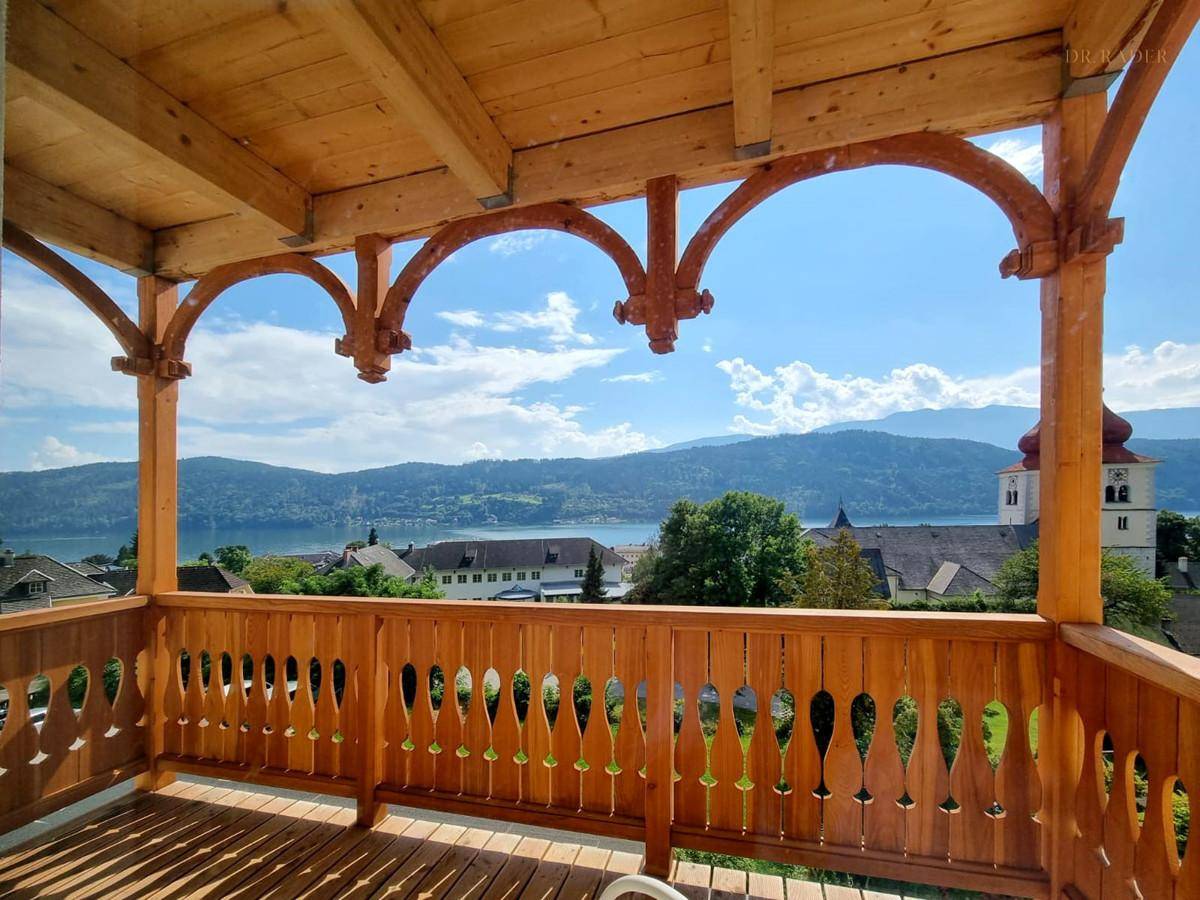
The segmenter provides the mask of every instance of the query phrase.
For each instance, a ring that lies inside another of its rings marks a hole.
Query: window
[[[541,576],[541,572],[538,570],[534,570],[530,572],[530,580],[540,580]]]
[[[516,574],[516,581],[522,581],[526,580],[526,572],[522,571],[518,571]]]
[[[1116,502],[1116,490],[1115,486],[1110,484],[1105,489],[1105,503],[1112,503]]]
[[[1117,520],[1117,526],[1118,530],[1124,531],[1128,530],[1128,516],[1119,516]]]
[[[1130,499],[1129,494],[1129,486],[1123,483],[1118,489],[1117,494],[1117,502],[1128,503]]]
[[[497,573],[487,573],[487,581],[493,583],[497,581]]]
[[[47,581],[31,581],[27,583],[27,595],[35,595],[45,593],[47,589]]]
[[[482,574],[478,573],[474,573],[472,576],[472,583],[482,583]]]
[[[457,581],[459,584],[463,584],[467,583],[467,574],[459,574],[457,577]]]
[[[448,575],[442,575],[441,580],[442,584],[448,585],[452,583],[452,576]]]
[[[574,569],[574,578],[584,578],[584,569]]]
[[[502,574],[501,581],[508,582],[512,581],[512,572],[507,572]]]

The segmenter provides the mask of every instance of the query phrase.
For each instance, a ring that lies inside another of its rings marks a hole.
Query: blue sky
[[[240,285],[206,312],[188,347],[195,374],[181,386],[180,456],[222,455],[338,472],[411,460],[457,462],[484,457],[611,455],[716,433],[802,431],[833,421],[878,417],[907,408],[1037,403],[1038,284],[999,279],[995,267],[1014,242],[1005,218],[982,195],[942,175],[893,167],[831,175],[787,189],[748,215],[717,247],[701,283],[717,298],[713,315],[683,323],[675,354],[651,355],[642,329],[615,323],[611,305],[625,296],[615,268],[600,252],[570,237],[536,231],[485,240],[460,251],[426,281],[407,316],[415,350],[396,358],[387,384],[366,386],[331,348],[341,322],[328,298],[303,279],[280,275]],[[1200,184],[1190,149],[1197,144],[1200,53],[1194,41],[1174,69],[1125,174],[1113,214],[1126,216],[1126,242],[1110,259],[1105,341],[1107,401],[1118,409],[1200,405],[1200,325],[1195,306],[1200,260],[1194,248]],[[0,334],[0,471],[136,457],[135,381],[107,370],[118,346],[78,303],[20,260],[5,253]],[[978,139],[1040,182],[1039,129],[1027,129]],[[639,200],[592,210],[644,252],[644,206]],[[723,185],[683,193],[680,232],[685,239],[733,186]],[[74,260],[132,312],[134,281],[100,265]],[[340,254],[324,261],[353,284],[352,257]],[[394,273],[419,246],[409,242],[396,247]]]

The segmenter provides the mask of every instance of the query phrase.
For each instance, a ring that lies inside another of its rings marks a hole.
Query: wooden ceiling
[[[739,178],[773,157],[918,130],[977,134],[1040,121],[1064,91],[1063,46],[1096,48],[1096,63],[1075,62],[1069,75],[1085,77],[1116,65],[1101,61],[1100,52],[1133,46],[1158,0],[736,0],[87,0],[9,0],[5,112],[5,216],[35,235],[127,269],[188,278],[224,262],[298,248],[315,253],[347,248],[356,234],[418,235],[450,220],[500,205],[559,200],[587,204],[640,195],[648,178],[675,173],[688,186]]]

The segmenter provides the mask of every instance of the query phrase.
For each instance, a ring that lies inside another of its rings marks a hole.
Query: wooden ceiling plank
[[[420,133],[435,152],[485,207],[508,204],[513,152],[411,0],[314,0],[328,24],[410,127]]]
[[[1130,54],[1140,42],[1163,0],[1077,0],[1064,27],[1064,38],[1071,79],[1077,79],[1121,71],[1130,60]]]
[[[153,272],[153,236],[149,230],[85,199],[5,164],[4,171],[4,218],[42,240],[135,275],[145,275]]]
[[[774,0],[729,0],[728,12],[734,119],[734,142],[737,154],[742,157],[756,157],[769,152],[772,132],[772,105],[774,74]]]
[[[190,109],[35,0],[10,0],[8,72],[24,76],[22,90],[40,103],[58,111],[90,133],[98,143],[112,142],[148,161],[159,162],[199,192],[220,198],[235,212],[258,219],[278,237],[308,234],[310,199],[306,192]]]
[[[1061,42],[1057,31],[782,92],[774,95],[774,136],[770,158],[919,130],[977,134],[1030,124],[1042,119],[1057,101],[1061,87]],[[677,173],[685,187],[743,178],[763,160],[736,160],[733,149],[733,110],[728,104],[514,153],[516,205],[561,200],[590,205],[640,195],[651,178]],[[375,232],[399,238],[426,234],[448,221],[479,212],[470,193],[459,182],[442,172],[425,172],[314,197],[314,241],[303,250],[325,252],[350,247],[356,234]],[[230,218],[177,227],[156,233],[156,257],[161,273],[173,278],[199,274],[218,264],[273,252],[254,227]]]

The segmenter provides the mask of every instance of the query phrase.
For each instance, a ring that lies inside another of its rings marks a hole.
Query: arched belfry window
[[[1116,502],[1116,491],[1115,486],[1110,484],[1105,489],[1105,503],[1112,503]]]
[[[1130,498],[1129,493],[1129,487],[1126,483],[1119,486],[1117,493],[1117,502],[1129,502]]]

